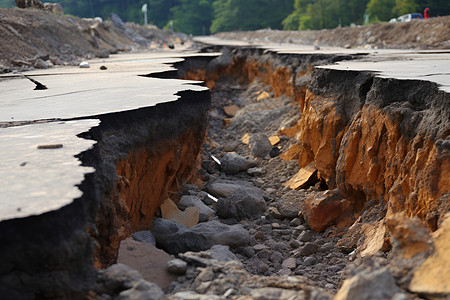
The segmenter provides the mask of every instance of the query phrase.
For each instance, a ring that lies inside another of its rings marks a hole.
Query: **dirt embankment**
[[[273,43],[288,43],[304,45],[308,45],[329,46],[351,48],[392,49],[450,49],[450,16],[446,16],[423,20],[419,20],[406,23],[379,23],[368,26],[345,27],[341,28],[318,30],[296,31],[261,30],[254,32],[229,32],[216,34],[217,37],[224,39],[232,39],[252,41],[256,43],[272,42]]]
[[[15,70],[21,71],[36,68],[44,69],[56,65],[77,65],[83,60],[96,57],[105,58],[111,54],[123,51],[154,49],[165,47],[173,47],[189,41],[188,35],[160,30],[153,26],[144,27],[133,24],[125,24],[119,19],[114,19],[115,22],[90,19],[81,19],[76,17],[60,15],[36,9],[26,9],[13,8],[9,9],[0,9],[0,73],[8,73]]]

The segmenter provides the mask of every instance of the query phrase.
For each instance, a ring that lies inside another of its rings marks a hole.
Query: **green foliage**
[[[410,13],[418,12],[419,6],[416,2],[415,0],[395,0],[395,5],[392,11],[393,11],[394,15],[398,16]]]
[[[396,16],[397,15],[394,15],[392,11],[394,7],[395,3],[395,0],[370,0],[368,4],[367,5],[366,12],[369,13],[370,19],[371,22],[376,21],[387,21]]]
[[[254,30],[264,28],[281,29],[282,27],[281,21],[292,11],[293,5],[293,0],[279,0],[275,1],[271,0],[216,0],[213,4],[215,18],[214,19],[211,26],[211,32],[213,33],[221,31],[240,30]]]
[[[172,15],[173,13],[174,24],[173,28],[175,31],[179,31],[195,35],[201,35],[210,34],[209,30],[213,16],[213,8],[212,4],[213,0],[180,0],[180,5],[176,6],[171,9]]]

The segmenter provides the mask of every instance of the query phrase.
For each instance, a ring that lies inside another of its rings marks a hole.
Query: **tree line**
[[[143,4],[147,4],[148,10],[148,22],[162,28],[171,28],[176,31],[197,35],[202,35],[224,31],[243,30],[255,30],[263,28],[294,30],[333,28],[352,24],[358,24],[388,21],[392,18],[408,13],[423,12],[426,7],[430,8],[432,16],[450,15],[450,0],[445,0],[49,0],[45,2],[57,2],[61,4],[65,13],[81,17],[94,17],[99,16],[107,20],[111,13],[116,13],[125,21],[131,21],[142,24],[144,22],[141,8]],[[0,0],[0,7],[14,6],[15,2],[11,0]]]

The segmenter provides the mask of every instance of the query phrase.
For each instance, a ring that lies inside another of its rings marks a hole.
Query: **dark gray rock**
[[[284,218],[293,219],[298,217],[299,212],[303,210],[305,197],[304,193],[295,190],[291,190],[282,196],[277,202],[277,207],[280,213]]]
[[[151,231],[140,231],[131,234],[131,237],[136,241],[147,243],[148,243],[154,246],[156,245],[156,241]]]
[[[213,245],[210,250],[212,258],[217,260],[226,262],[229,261],[239,261],[239,259],[230,251],[229,246],[223,245]]]
[[[300,251],[300,255],[304,256],[308,256],[313,254],[317,252],[319,248],[316,244],[310,243],[308,242],[302,247]]]
[[[303,265],[306,266],[311,266],[316,264],[317,263],[317,259],[314,257],[306,257],[304,261],[303,260]]]
[[[190,228],[173,221],[162,219],[156,219],[153,224],[152,231],[156,239],[158,245],[171,254],[183,253],[187,251],[200,251],[209,249],[215,245],[226,245],[233,248],[248,245],[252,240],[250,234],[240,225],[226,225],[217,220],[213,220],[198,224]]]
[[[39,58],[39,59],[36,60],[34,64],[34,67],[40,69],[45,69],[49,67],[49,64],[45,61]]]
[[[232,218],[239,220],[246,218],[250,219],[258,217],[266,211],[266,203],[262,191],[255,187],[251,186],[241,186],[222,184],[217,184],[216,187],[219,186],[225,187],[229,189],[227,193],[222,193],[229,195],[232,190],[233,192],[231,195],[225,198],[219,198],[216,208],[218,216],[222,218]]]
[[[115,264],[100,272],[97,278],[97,283],[95,289],[97,293],[101,294],[105,293],[108,294],[112,291],[120,291],[130,289],[138,282],[143,279],[140,273],[134,269],[126,265],[118,263],[120,264]]]
[[[231,175],[239,173],[239,172],[247,170],[250,166],[250,164],[248,160],[235,152],[231,152],[225,154],[220,161],[221,163],[220,168],[226,173]]]
[[[201,199],[196,196],[192,195],[183,195],[180,200],[180,201],[177,206],[182,210],[184,210],[189,207],[198,207],[199,209],[199,221],[201,222],[205,222],[214,217],[215,215],[215,211],[203,203]]]
[[[267,136],[263,133],[255,133],[250,136],[249,142],[249,146],[251,154],[255,157],[260,158],[265,158],[269,153],[272,149],[273,146],[271,144]]]
[[[310,242],[312,239],[312,235],[311,233],[307,231],[303,231],[302,234],[301,232],[297,239],[300,241],[305,242]]]

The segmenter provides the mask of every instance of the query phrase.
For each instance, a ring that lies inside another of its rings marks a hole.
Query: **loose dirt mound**
[[[33,67],[43,68],[50,67],[54,64],[61,65],[76,65],[83,59],[87,59],[95,57],[108,57],[109,54],[124,51],[154,48],[183,43],[190,39],[187,35],[174,33],[170,31],[164,31],[151,26],[145,27],[132,24],[114,24],[108,21],[104,22],[91,19],[81,19],[76,17],[59,15],[35,9],[14,9],[0,9],[0,73],[7,73],[13,70],[24,70]],[[36,64],[39,59],[43,60],[47,64]]]
[[[314,44],[339,47],[352,48],[361,47],[379,49],[384,48],[407,49],[450,49],[450,16],[444,16],[421,21],[414,21],[406,23],[383,23],[373,24],[369,26],[362,26],[320,30],[296,31],[261,30],[254,32],[234,32],[220,33],[215,36],[224,39],[236,39],[263,42],[289,43],[310,45]]]

